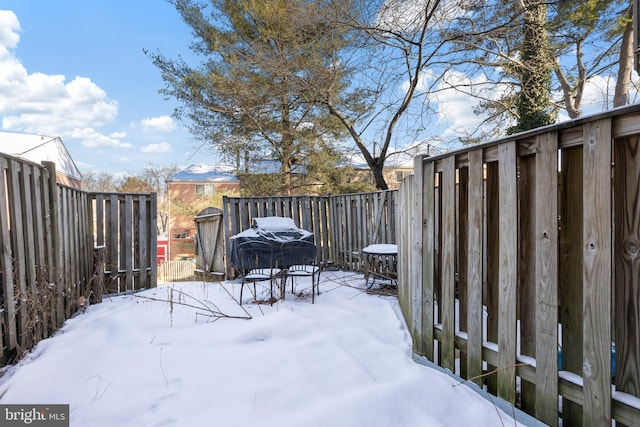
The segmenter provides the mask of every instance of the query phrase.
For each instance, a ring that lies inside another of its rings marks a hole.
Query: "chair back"
[[[284,264],[284,268],[289,268],[295,265],[316,265],[317,249],[316,245],[314,243],[304,240],[293,240],[284,242],[281,246],[281,257]]]
[[[274,268],[273,261],[273,249],[271,245],[265,242],[259,241],[249,241],[238,244],[237,251],[240,264],[241,273],[245,274],[250,271],[256,269]]]

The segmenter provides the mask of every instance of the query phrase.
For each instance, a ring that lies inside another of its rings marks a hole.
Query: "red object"
[[[168,251],[168,239],[158,239],[157,244],[157,264],[159,264],[163,261],[167,261]]]

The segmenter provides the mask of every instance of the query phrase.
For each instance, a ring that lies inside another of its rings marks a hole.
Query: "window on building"
[[[399,170],[395,172],[396,178],[396,182],[402,182],[402,181],[404,178],[405,177],[413,174],[413,171],[407,171],[409,170],[401,171]]]
[[[196,197],[211,197],[214,195],[214,191],[215,189],[213,184],[196,184],[195,187],[195,193]]]

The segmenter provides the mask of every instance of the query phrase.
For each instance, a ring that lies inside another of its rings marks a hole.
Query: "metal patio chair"
[[[270,303],[273,304],[273,286],[275,281],[282,276],[283,270],[274,264],[273,248],[268,243],[260,241],[247,241],[238,245],[237,250],[242,278],[240,294],[240,305],[242,305],[242,295],[245,284],[253,283],[254,293],[254,301],[257,295],[256,290],[256,282],[269,281],[270,291]]]
[[[314,303],[316,291],[319,296],[319,282],[321,269],[317,262],[317,248],[315,244],[311,242],[303,240],[294,240],[285,242],[281,246],[281,255],[285,266],[283,282],[283,299],[284,297],[284,290],[288,278],[291,277],[291,292],[294,293],[294,282],[296,278],[303,277],[311,277],[312,287],[312,303]]]

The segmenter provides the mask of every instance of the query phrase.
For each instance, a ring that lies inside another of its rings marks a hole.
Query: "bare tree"
[[[105,172],[98,172],[90,170],[86,170],[82,172],[82,189],[91,192],[115,192],[119,184],[116,178],[112,174]]]
[[[402,0],[341,2],[336,0],[334,5],[343,12],[335,15],[349,17],[344,23],[352,28],[353,32],[348,45],[341,46],[341,51],[333,53],[333,79],[326,75],[325,80],[334,84],[326,84],[315,91],[316,101],[325,106],[328,110],[345,128],[372,172],[376,187],[381,190],[389,188],[382,172],[391,153],[392,144],[399,146],[415,142],[425,130],[427,126],[424,113],[427,108],[422,95],[425,71],[431,66],[443,69],[441,61],[448,43],[452,37],[449,29],[452,6],[450,2],[437,0],[406,1]],[[343,83],[349,81],[348,87],[341,91],[331,90]],[[414,104],[419,104],[414,111],[410,107]]]

